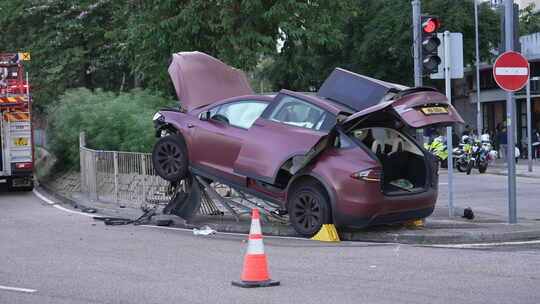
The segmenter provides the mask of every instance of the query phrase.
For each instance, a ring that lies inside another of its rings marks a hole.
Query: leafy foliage
[[[150,152],[155,141],[152,123],[152,116],[157,110],[166,105],[173,105],[177,102],[168,99],[153,91],[137,89],[127,92],[117,94],[100,90],[91,91],[86,88],[69,90],[60,97],[58,101],[49,107],[47,113],[51,122],[48,134],[52,151],[58,158],[58,163],[67,168],[77,168],[79,164],[79,151],[78,147],[79,133],[84,130],[87,134],[87,146],[100,150],[115,150],[137,152]]]
[[[530,3],[529,5],[524,8],[520,10],[519,25],[521,35],[525,35],[540,32],[540,14],[534,12],[536,7],[534,3]]]

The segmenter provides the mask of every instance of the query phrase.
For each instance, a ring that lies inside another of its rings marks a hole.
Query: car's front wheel
[[[324,224],[328,224],[330,220],[330,213],[328,201],[324,191],[320,185],[312,183],[306,183],[300,185],[293,190],[288,203],[289,220],[294,229],[300,234],[307,237],[312,237],[319,231]]]
[[[186,146],[182,137],[176,134],[172,134],[161,138],[159,140],[154,146],[152,153],[152,161],[157,174],[165,180],[173,182],[183,179],[188,175],[188,159]]]

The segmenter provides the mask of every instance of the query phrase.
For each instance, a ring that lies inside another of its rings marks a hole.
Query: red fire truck
[[[29,89],[28,76],[23,73],[23,63],[31,58],[28,53],[0,53],[0,170],[0,189],[6,189],[12,191],[28,191],[33,189],[33,171],[34,165],[31,117],[31,97],[29,93]]]

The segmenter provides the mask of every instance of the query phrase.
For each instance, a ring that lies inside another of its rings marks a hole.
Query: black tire
[[[188,174],[188,159],[186,145],[181,135],[173,134],[160,138],[159,140],[154,146],[152,153],[152,161],[157,174],[165,180],[173,182],[184,179]]]
[[[467,165],[467,169],[466,174],[469,175],[471,174],[472,169],[474,165],[474,162],[472,161],[468,161]]]
[[[487,169],[488,165],[487,162],[486,163],[482,163],[480,164],[478,169],[480,173],[485,173]]]
[[[321,186],[315,183],[303,183],[293,189],[288,202],[289,221],[297,233],[307,237],[311,237],[318,233],[323,224],[327,224],[330,223],[330,215],[329,202],[324,190]]]
[[[466,172],[467,170],[467,164],[462,162],[459,162],[456,167],[459,172]]]

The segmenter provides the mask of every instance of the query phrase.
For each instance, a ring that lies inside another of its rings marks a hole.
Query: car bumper
[[[337,201],[334,217],[335,225],[342,226],[361,228],[372,225],[387,224],[418,220],[430,216],[433,212],[437,197],[437,189],[429,189],[421,193],[391,197],[381,195],[377,198],[371,197],[365,197],[360,200],[353,202],[347,202]]]

